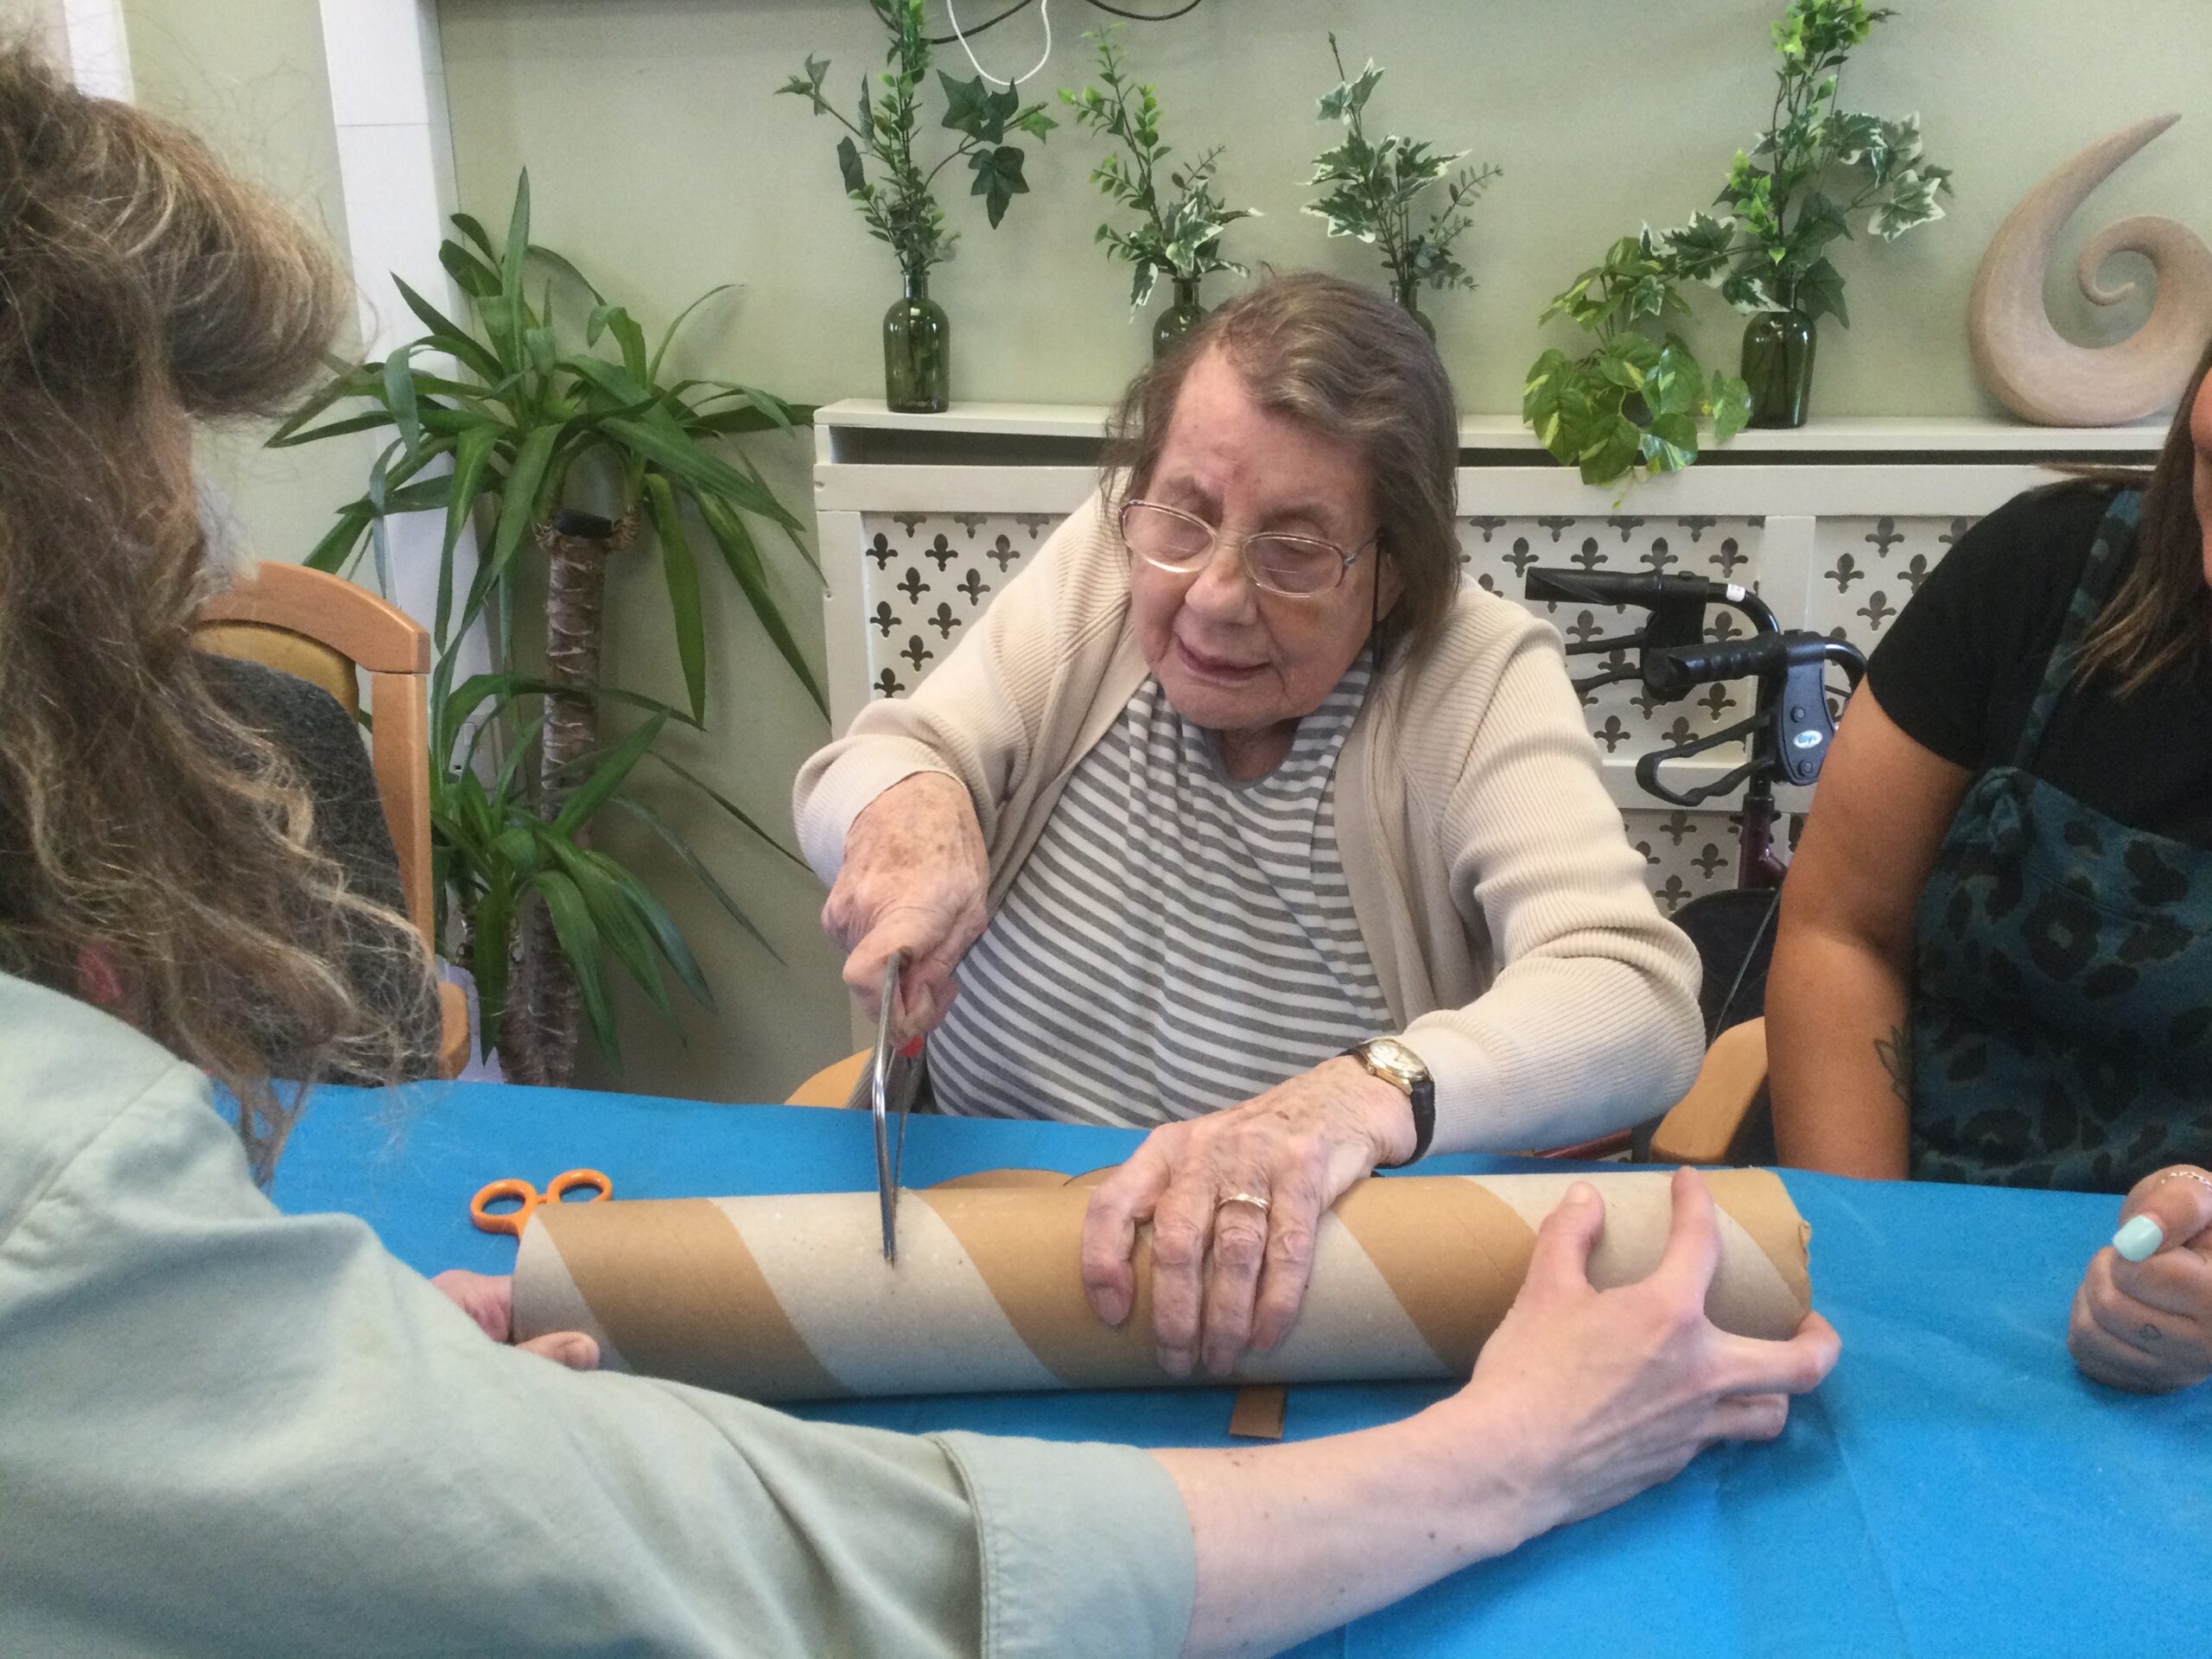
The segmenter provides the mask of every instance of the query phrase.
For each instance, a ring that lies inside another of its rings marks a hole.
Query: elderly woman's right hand
[[[940,1021],[957,994],[953,970],[985,925],[988,863],[976,815],[964,785],[946,773],[920,772],[887,789],[855,817],[848,831],[842,862],[821,916],[824,931],[849,951],[842,976],[871,1018],[877,1014],[884,967],[893,951],[906,955],[894,1020],[899,1036],[912,1039]]]
[[[1786,1425],[1789,1397],[1815,1389],[1838,1360],[1840,1339],[1824,1317],[1811,1312],[1787,1341],[1761,1340],[1724,1333],[1706,1317],[1705,1300],[1721,1250],[1712,1200],[1700,1179],[1685,1168],[1674,1176],[1672,1228],[1660,1263],[1645,1280],[1605,1292],[1589,1283],[1587,1261],[1605,1226],[1604,1202],[1590,1186],[1579,1184],[1541,1225],[1524,1287],[1503,1322],[1481,1351],[1469,1387],[1433,1410],[1444,1417],[1463,1413],[1486,1462],[1478,1484],[1505,1474],[1522,1497],[1520,1522],[1528,1537],[1599,1512],[1676,1475],[1701,1451],[1721,1440],[1771,1440]],[[1502,1452],[1507,1470],[1491,1462]]]

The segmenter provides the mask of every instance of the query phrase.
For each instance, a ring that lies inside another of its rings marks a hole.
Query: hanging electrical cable
[[[980,23],[968,27],[956,34],[929,39],[931,46],[946,46],[959,43],[963,35],[970,41],[995,26],[1037,3],[1037,0],[1014,0],[1014,3]],[[1187,0],[1185,3],[1172,10],[1158,13],[1138,12],[1104,3],[1103,0],[1088,0],[1094,9],[1120,17],[1137,22],[1162,22],[1177,19],[1196,10],[1204,0]]]

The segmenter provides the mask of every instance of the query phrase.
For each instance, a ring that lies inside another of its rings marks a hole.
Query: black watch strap
[[[1408,1157],[1391,1164],[1377,1165],[1378,1168],[1399,1168],[1417,1162],[1427,1153],[1433,1137],[1435,1121],[1435,1101],[1433,1079],[1425,1075],[1410,1082],[1408,1096],[1415,1132],[1414,1146]],[[1354,1058],[1368,1065],[1365,1041],[1343,1051],[1343,1057]],[[1385,1075],[1370,1067],[1371,1075]]]

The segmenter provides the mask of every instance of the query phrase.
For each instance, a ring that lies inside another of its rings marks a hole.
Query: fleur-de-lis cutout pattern
[[[1789,625],[1812,628],[1834,638],[1845,638],[1869,654],[1933,567],[1974,522],[1970,518],[1821,518],[1816,528],[1814,594],[1808,616],[1783,619]]]
[[[877,696],[901,696],[959,645],[965,630],[1060,521],[1058,515],[937,512],[862,515],[861,567],[871,690]],[[1463,571],[1471,581],[1548,619],[1570,640],[1601,640],[1632,632],[1643,613],[1584,605],[1530,605],[1521,598],[1525,570],[1536,563],[1628,574],[1694,575],[1757,585],[1763,521],[1754,517],[1467,517],[1459,522]],[[1777,599],[1786,623],[1838,632],[1868,651],[1969,520],[1905,518],[1821,520],[1816,547],[1815,613],[1796,618],[1786,598]],[[1629,840],[1644,860],[1649,885],[1665,909],[1733,884],[1735,836],[1726,811],[1678,811],[1656,802],[1624,812]],[[1585,694],[1586,715],[1602,751],[1623,760],[1740,720],[1750,709],[1748,686],[1712,687],[1677,703],[1657,704],[1631,679]],[[1599,652],[1569,659],[1577,678],[1628,665],[1624,653]],[[1713,637],[1738,639],[1746,631],[1732,613],[1716,610],[1708,617]],[[1703,758],[1732,766],[1742,756],[1724,746]]]

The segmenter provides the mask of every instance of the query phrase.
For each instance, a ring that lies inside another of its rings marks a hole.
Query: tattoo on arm
[[[1910,1107],[1911,1101],[1912,1065],[1908,1025],[1894,1026],[1887,1039],[1877,1039],[1874,1044],[1876,1054],[1889,1078],[1891,1091],[1901,1103]]]

